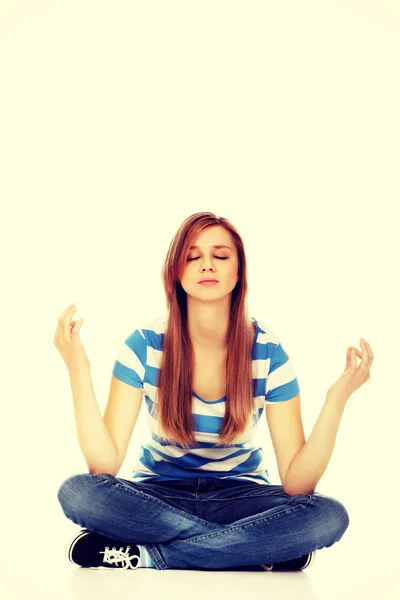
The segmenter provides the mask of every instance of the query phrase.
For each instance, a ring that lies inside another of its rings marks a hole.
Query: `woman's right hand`
[[[73,304],[65,309],[60,318],[58,324],[53,342],[57,349],[60,353],[67,367],[70,374],[87,370],[90,370],[90,363],[79,338],[79,334],[83,319],[82,317],[78,322],[71,320],[73,315],[76,311],[76,306]]]

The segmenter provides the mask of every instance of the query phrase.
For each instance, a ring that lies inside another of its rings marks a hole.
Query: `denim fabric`
[[[252,482],[241,482],[217,478],[198,478],[159,483],[138,483],[108,474],[75,474],[66,479],[59,488],[57,496],[66,517],[78,525],[96,533],[133,544],[144,545],[158,569],[223,570],[260,570],[250,566],[286,561],[334,544],[341,539],[349,524],[349,516],[343,504],[335,499],[316,492],[311,495],[296,494],[291,496],[284,492],[283,485],[262,485]]]

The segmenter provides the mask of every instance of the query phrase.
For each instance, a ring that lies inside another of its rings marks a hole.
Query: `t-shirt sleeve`
[[[294,367],[291,360],[280,342],[279,341],[272,351],[267,379],[265,398],[267,402],[283,402],[291,399],[300,393],[300,389],[299,384]]]
[[[113,367],[112,374],[118,379],[134,387],[144,389],[144,380],[147,355],[147,347],[146,340],[141,329],[135,329],[125,340],[119,350]]]

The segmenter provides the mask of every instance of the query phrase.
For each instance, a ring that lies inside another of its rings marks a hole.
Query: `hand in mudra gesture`
[[[83,320],[82,317],[78,322],[71,319],[77,308],[73,304],[66,308],[60,317],[53,342],[57,349],[60,353],[68,369],[69,373],[80,373],[90,369],[90,364],[87,356],[79,338],[79,334]]]
[[[348,398],[370,378],[370,370],[374,357],[370,346],[362,337],[360,340],[361,351],[354,347],[349,347],[347,350],[345,370],[339,378],[328,390],[328,394],[336,397],[346,403]],[[359,365],[357,362],[357,357],[362,359]]]

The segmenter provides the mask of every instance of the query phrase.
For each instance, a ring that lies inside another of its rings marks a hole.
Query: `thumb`
[[[73,327],[72,332],[72,334],[78,334],[80,330],[84,319],[82,317],[81,319],[77,321]]]
[[[346,361],[345,370],[346,370],[351,366],[352,348],[350,347],[348,347],[346,355]]]
[[[358,367],[357,366],[357,358],[356,353],[354,349],[355,348],[351,348],[350,352],[351,358],[351,366],[354,368]]]

